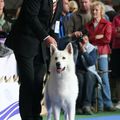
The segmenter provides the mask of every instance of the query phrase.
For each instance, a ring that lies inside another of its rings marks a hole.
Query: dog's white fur
[[[77,77],[75,73],[75,64],[73,58],[73,48],[71,43],[69,43],[64,50],[59,50],[53,45],[50,46],[51,55],[50,68],[50,79],[48,80],[47,81],[45,88],[45,101],[48,114],[47,115],[47,120],[51,120],[51,114],[53,111],[54,120],[59,120],[60,116],[60,114],[61,108],[64,112],[65,120],[74,120],[75,118],[75,111],[76,101],[78,94],[78,82]]]

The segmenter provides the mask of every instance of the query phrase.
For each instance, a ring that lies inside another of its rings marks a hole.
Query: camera
[[[79,47],[81,46],[78,44],[83,42],[83,38],[85,35],[89,36],[89,34],[87,30],[86,29],[82,29],[84,30],[81,30],[82,34],[77,40],[76,38],[76,43],[79,49]]]
[[[78,40],[78,42],[82,42],[83,40],[83,36],[82,34]]]
[[[79,49],[80,47],[79,43],[81,42],[82,44],[83,40],[83,36],[85,35],[81,35],[77,40],[76,38],[76,44]]]
[[[81,35],[77,40],[76,38],[76,44],[80,45],[79,44],[79,42],[83,42],[83,36],[85,35]]]
[[[77,43],[82,42],[83,42],[83,36],[87,35],[88,36],[89,35],[87,30],[85,29],[81,30],[81,31],[83,35],[80,36],[79,39],[76,40]]]

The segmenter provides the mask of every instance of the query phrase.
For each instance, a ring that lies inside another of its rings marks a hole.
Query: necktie
[[[61,15],[60,20],[60,27],[59,34],[59,38],[60,38],[64,37],[64,33],[63,22],[63,17]]]

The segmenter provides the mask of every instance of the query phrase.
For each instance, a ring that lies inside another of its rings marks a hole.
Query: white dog
[[[75,118],[75,111],[76,101],[78,94],[78,82],[77,77],[75,73],[75,64],[73,58],[73,48],[71,43],[69,43],[63,51],[61,49],[61,51],[59,50],[53,45],[50,46],[51,55],[50,68],[50,78],[47,82],[45,88],[45,98],[46,106],[48,114],[47,116],[47,120],[51,120],[51,114],[53,111],[54,120],[59,120],[60,116],[60,114],[61,108],[64,112],[65,120],[74,120]]]

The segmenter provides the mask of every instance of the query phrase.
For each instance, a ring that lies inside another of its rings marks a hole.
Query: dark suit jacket
[[[62,10],[62,0],[59,0],[57,9],[55,13],[54,17],[52,17],[53,15],[53,5],[52,0],[24,0],[23,3],[20,14],[17,20],[13,26],[13,28],[10,33],[5,43],[9,48],[13,49],[15,53],[28,57],[33,56],[37,54],[39,50],[41,50],[40,53],[41,53],[45,56],[46,56],[45,53],[42,52],[45,47],[43,44],[43,39],[49,35],[50,28],[52,24],[56,21],[57,18],[58,20]]]

